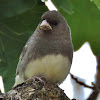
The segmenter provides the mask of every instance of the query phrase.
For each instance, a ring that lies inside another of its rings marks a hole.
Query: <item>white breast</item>
[[[15,85],[16,85],[23,82],[24,80],[24,76],[28,78],[31,78],[33,76],[39,76],[37,75],[45,76],[47,79],[48,80],[52,82],[53,83],[60,83],[58,84],[62,83],[67,76],[69,72],[71,65],[69,60],[68,57],[65,57],[61,55],[55,55],[57,56],[53,55],[49,55],[44,57],[43,58],[34,60],[29,63],[24,73],[23,72],[23,76],[19,76],[19,75],[16,76],[16,80]]]
[[[43,58],[32,61],[29,63],[25,71],[25,76],[28,78],[30,78],[35,75],[42,75],[46,77],[47,79],[53,81],[51,82],[56,82],[60,83],[65,79],[69,72],[70,68],[71,65],[69,60],[68,57],[65,57],[61,55],[56,55],[58,56],[53,55],[50,55],[46,56]]]

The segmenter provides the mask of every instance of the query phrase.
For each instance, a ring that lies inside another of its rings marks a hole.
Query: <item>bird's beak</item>
[[[52,28],[48,22],[46,21],[48,20],[43,20],[41,24],[40,25],[40,29],[45,30],[52,30]]]

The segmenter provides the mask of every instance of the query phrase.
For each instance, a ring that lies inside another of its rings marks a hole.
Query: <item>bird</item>
[[[16,71],[15,83],[14,86],[15,86],[22,83],[26,80],[33,77],[34,76],[43,76],[49,81],[56,84],[60,84],[65,80],[68,75],[72,64],[73,54],[73,47],[70,28],[67,22],[64,17],[63,17],[59,11],[51,10],[53,11],[47,11],[42,15],[41,20],[33,34],[30,37],[26,43],[19,58],[19,60]]]

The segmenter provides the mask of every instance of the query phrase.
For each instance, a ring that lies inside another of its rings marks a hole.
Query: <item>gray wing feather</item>
[[[34,38],[35,37],[31,36],[24,47],[22,52],[19,58],[19,60],[16,71],[16,75],[18,75],[23,69],[23,65],[24,67],[25,69],[27,58],[27,53],[28,55],[30,48],[33,46],[31,46],[34,39]]]

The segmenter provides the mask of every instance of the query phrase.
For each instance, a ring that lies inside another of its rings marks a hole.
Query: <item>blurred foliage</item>
[[[71,14],[73,13],[72,8],[73,8],[72,4],[70,0],[52,0],[52,1],[56,8],[60,11],[60,9],[63,9],[66,13]],[[64,17],[65,17],[65,16],[64,15]]]
[[[95,5],[96,4],[100,11],[100,0],[91,0],[94,1]]]
[[[44,3],[41,2],[41,0],[29,0],[31,1],[25,0],[0,0],[0,75],[2,75],[4,80],[6,90],[9,90],[14,83],[14,80],[16,68],[18,61],[19,56],[22,50],[22,49],[30,35],[33,33],[37,25],[39,24],[41,16],[44,12],[48,10]],[[78,50],[84,42],[88,41],[90,44],[94,54],[99,56],[100,52],[100,45],[99,47],[100,41],[100,10],[98,9],[100,6],[98,0],[92,0],[95,2],[91,2],[90,0],[52,0],[52,1],[59,11],[60,11],[67,21],[71,29],[72,34],[72,38],[75,51],[76,50]]]

